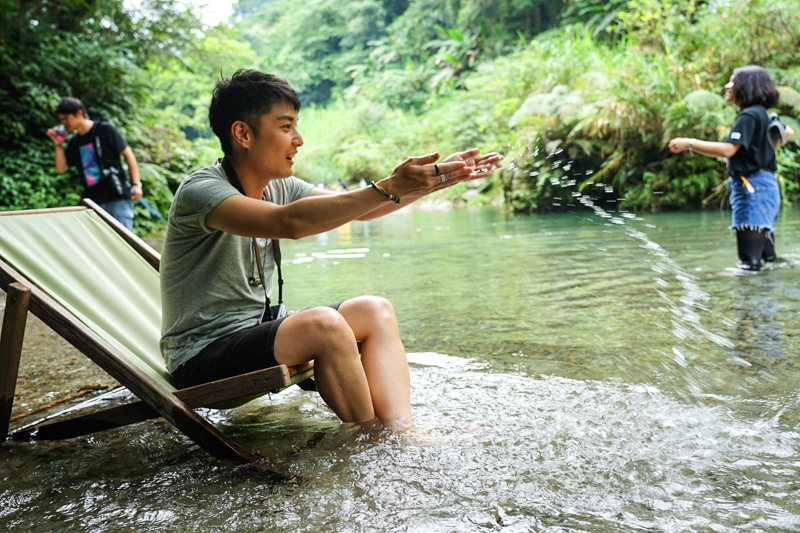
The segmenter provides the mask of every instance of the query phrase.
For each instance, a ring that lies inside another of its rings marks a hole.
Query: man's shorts
[[[172,373],[175,386],[180,389],[276,366],[278,365],[274,353],[274,343],[279,326],[286,317],[266,322],[233,333],[215,340],[196,355],[180,366]],[[337,310],[342,302],[328,306]]]

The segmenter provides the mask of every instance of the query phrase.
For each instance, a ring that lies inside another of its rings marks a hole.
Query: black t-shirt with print
[[[742,110],[738,116],[729,134],[723,142],[741,145],[735,155],[730,158],[728,172],[729,176],[736,178],[743,176],[747,177],[762,169],[773,172],[777,170],[775,152],[767,137],[767,130],[770,120],[766,110],[763,106],[755,105]]]
[[[75,135],[69,141],[65,150],[67,164],[78,169],[83,180],[84,187],[82,198],[89,198],[98,203],[103,203],[130,197],[130,182],[121,164],[120,154],[128,145],[117,129],[107,122],[103,121],[95,121],[90,131],[83,135]],[[108,174],[102,171],[116,169],[124,193],[120,195]],[[99,150],[97,145],[99,139]]]

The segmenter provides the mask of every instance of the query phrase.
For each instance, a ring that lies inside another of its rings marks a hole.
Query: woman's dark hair
[[[779,99],[779,94],[772,79],[764,68],[754,65],[749,65],[740,68],[736,68],[733,73],[734,94],[738,105],[743,109],[755,105],[760,105],[766,108],[776,107]]]
[[[79,99],[72,97],[63,97],[59,104],[57,105],[55,110],[56,114],[68,114],[72,115],[77,114],[78,111],[82,111],[84,118],[89,118],[88,113],[83,103]]]
[[[209,121],[213,131],[220,141],[223,152],[227,155],[232,154],[231,127],[234,122],[241,121],[247,124],[257,136],[262,116],[271,112],[274,105],[283,103],[293,106],[295,111],[299,111],[301,106],[299,96],[284,79],[262,71],[240,69],[230,78],[223,78],[215,84],[209,111]]]

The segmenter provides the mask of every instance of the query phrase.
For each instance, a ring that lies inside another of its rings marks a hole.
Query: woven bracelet
[[[371,186],[399,206],[401,203],[401,198],[392,194],[388,192],[382,187],[376,183],[377,182],[372,181]]]

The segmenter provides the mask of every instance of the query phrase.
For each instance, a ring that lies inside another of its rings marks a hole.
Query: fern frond
[[[800,93],[791,87],[784,86],[777,87],[780,96],[779,101],[779,106],[791,108],[796,116],[800,117]]]
[[[718,109],[725,106],[725,100],[718,94],[705,90],[695,90],[686,95],[683,99],[687,108],[693,115],[697,115],[713,109]]]
[[[595,174],[594,179],[595,182],[606,182],[608,176],[616,171],[625,158],[626,153],[617,151],[610,157],[606,161],[601,169]]]

